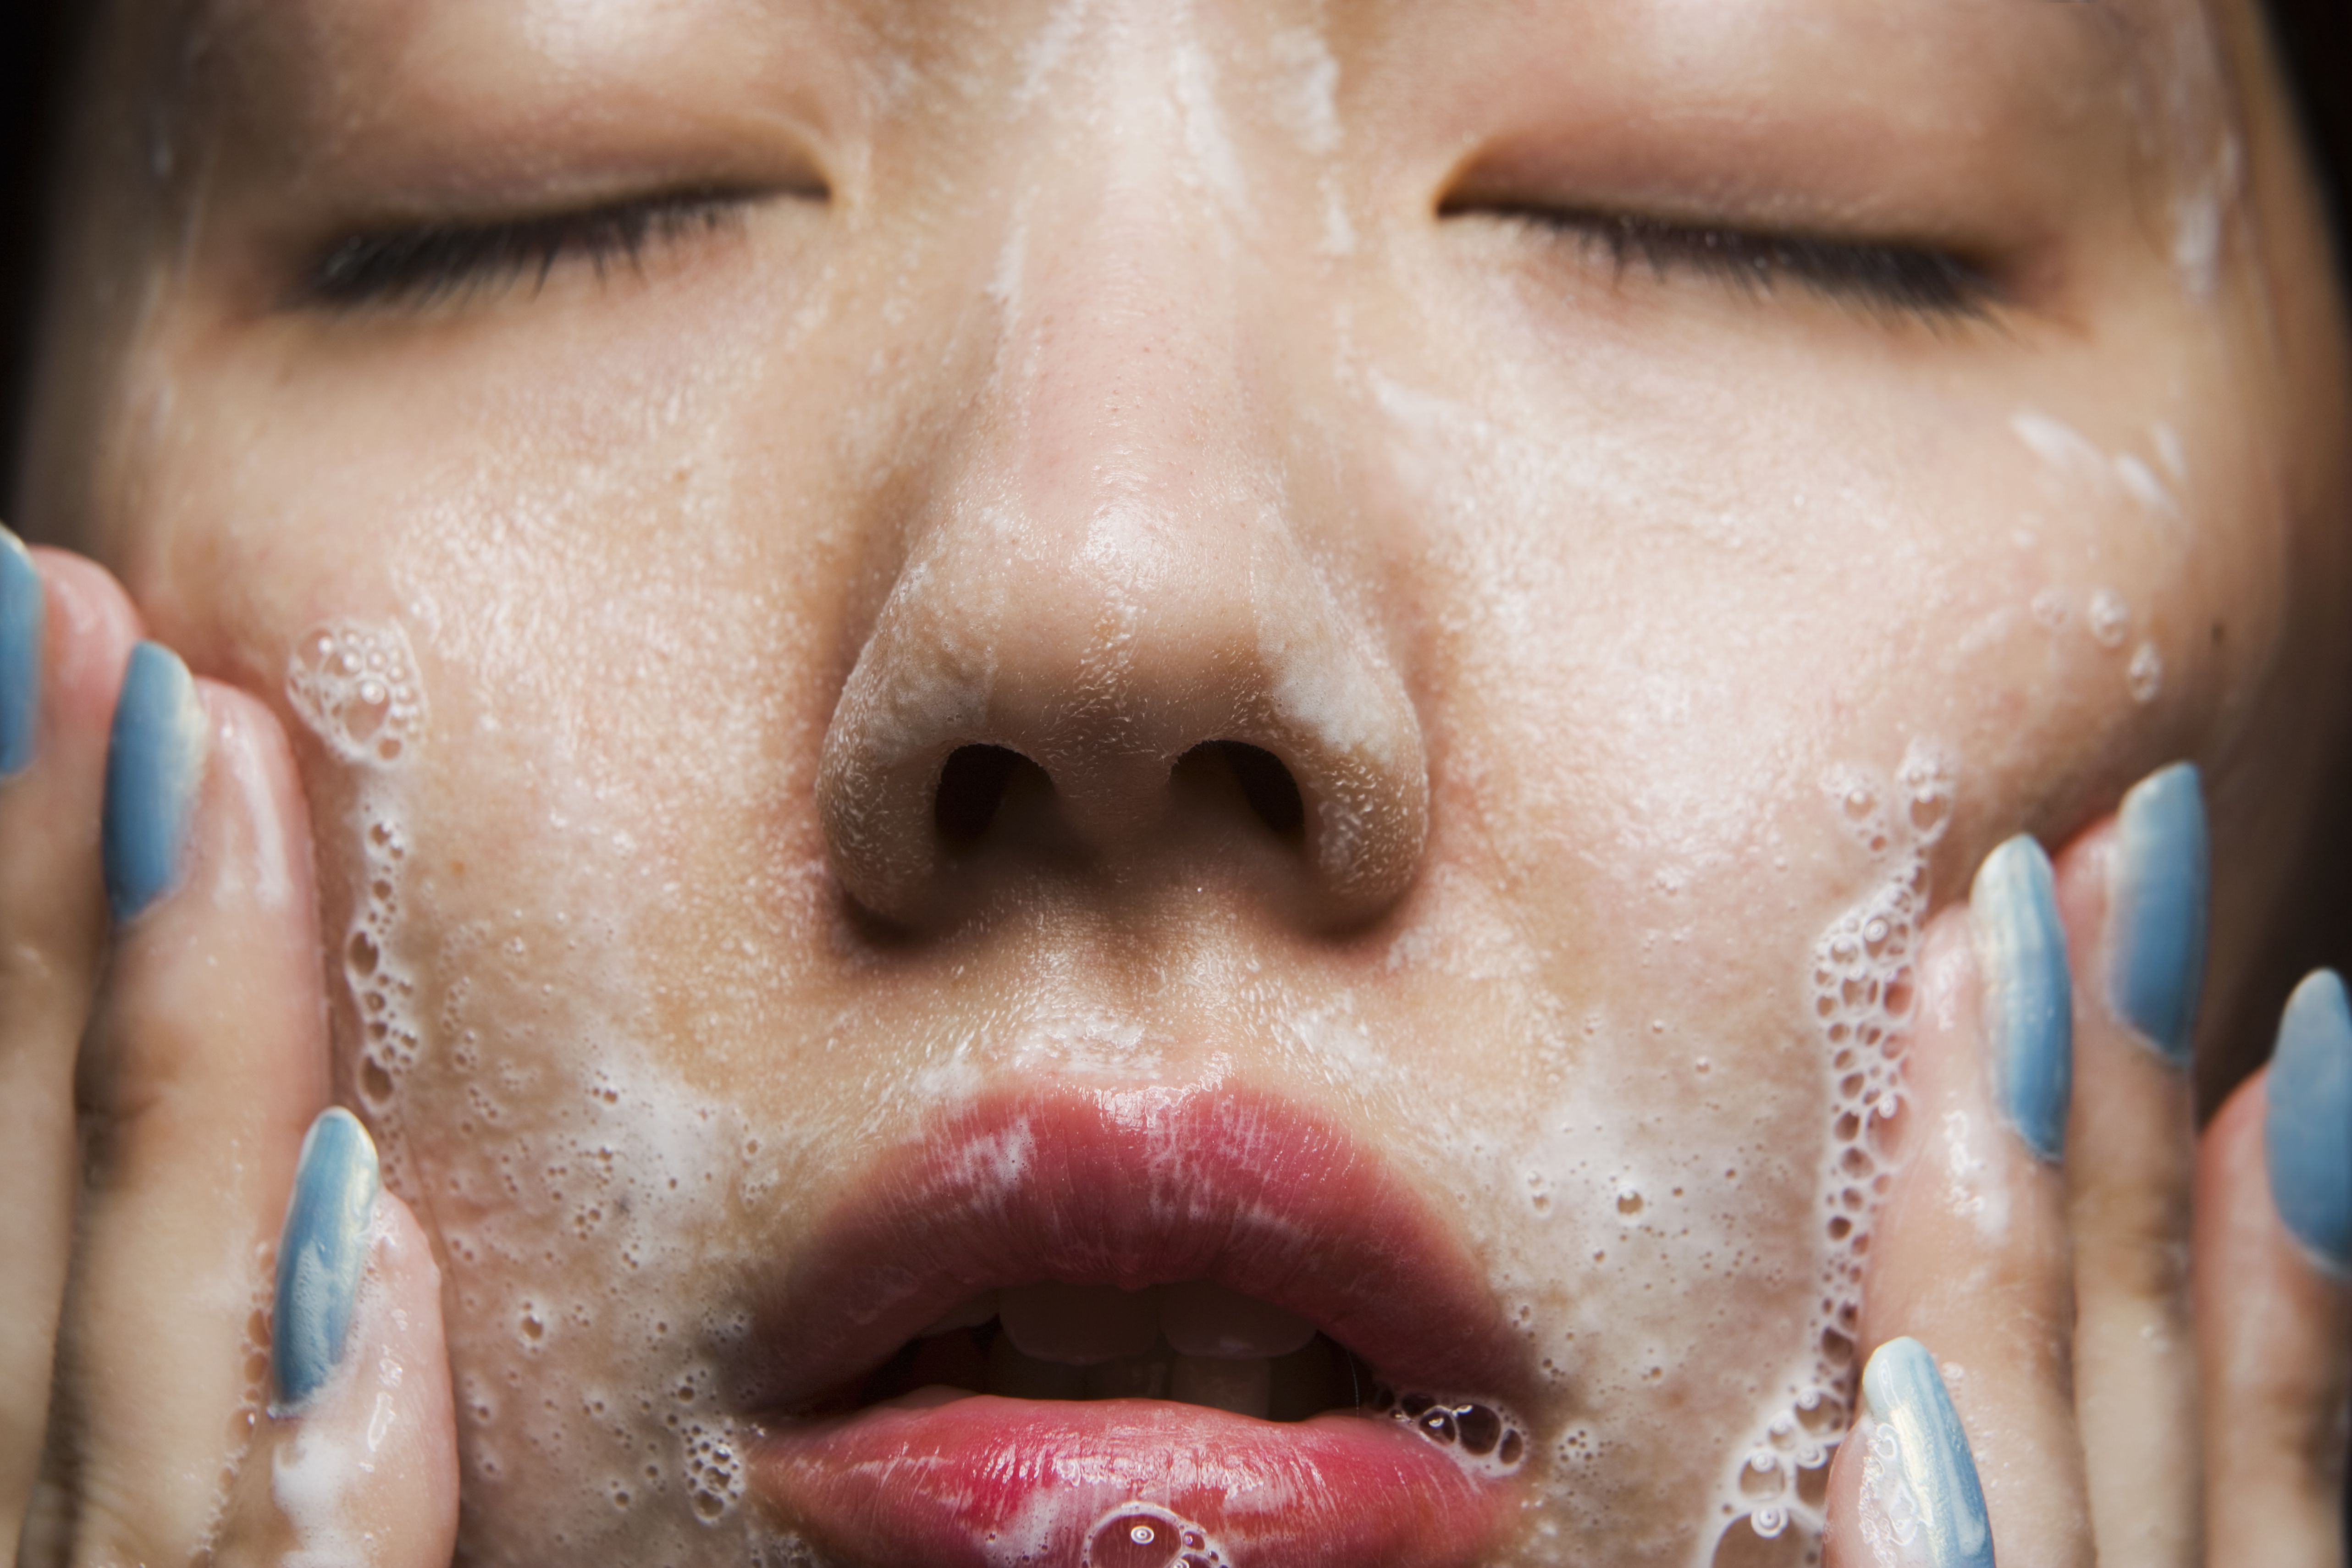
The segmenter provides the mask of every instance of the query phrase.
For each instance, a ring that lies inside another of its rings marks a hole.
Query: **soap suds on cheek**
[[[504,1560],[492,1540],[529,1540],[549,1555],[647,1561],[707,1553],[713,1529],[749,1542],[761,1533],[741,1509],[743,1434],[719,1397],[710,1348],[743,1332],[743,1324],[703,1321],[710,1274],[741,1261],[733,1209],[780,1191],[779,1166],[793,1156],[746,1134],[739,1113],[659,1068],[650,987],[633,967],[626,912],[646,901],[644,850],[586,785],[541,777],[545,845],[529,854],[535,920],[492,915],[451,928],[420,927],[418,904],[445,894],[430,879],[420,768],[434,742],[415,661],[397,623],[339,620],[303,638],[290,660],[287,692],[297,714],[348,768],[351,805],[341,834],[351,898],[336,1048],[380,1142],[387,1184],[428,1216],[444,1251],[445,1296],[469,1534],[491,1520],[496,1536],[461,1543],[483,1561]],[[288,1505],[325,1521],[366,1433],[294,1452],[279,1485]]]
[[[2096,505],[2112,505],[2117,494],[2129,500],[2151,524],[2178,526],[2184,521],[2181,502],[2146,458],[2133,450],[2109,454],[2070,426],[2037,409],[2025,406],[2012,415],[2010,424],[2018,439],[2043,464],[2053,476],[2080,489],[2077,499]],[[2187,478],[2186,459],[2176,433],[2167,425],[2158,422],[2147,430],[2151,454],[2177,484]]]
[[[1706,612],[1696,584],[1645,602],[1619,592],[1598,642],[1577,637],[1586,584],[1608,584],[1672,537],[1717,563],[1748,548],[1784,550],[1783,524],[1746,488],[1714,509],[1690,492],[1687,451],[1611,416],[1582,419],[1571,444],[1519,434],[1557,426],[1559,396],[1500,363],[1458,400],[1372,374],[1365,391],[1398,435],[1391,458],[1409,493],[1427,505],[1461,611],[1444,645],[1466,651],[1454,684],[1506,710],[1486,733],[1465,722],[1432,738],[1451,771],[1480,779],[1483,824],[1523,884],[1583,878],[1632,856],[1660,867],[1653,885],[1612,889],[1617,932],[1575,960],[1531,950],[1514,996],[1513,1050],[1547,1065],[1506,1098],[1423,1088],[1415,1113],[1433,1132],[1432,1173],[1517,1197],[1515,1224],[1475,1213],[1489,1262],[1552,1380],[1559,1415],[1531,1509],[1530,1562],[1601,1552],[1614,1561],[1708,1564],[1729,1534],[1765,1539],[1791,1563],[1819,1552],[1829,1464],[1852,1412],[1862,1284],[1903,1099],[1901,1055],[1917,1005],[1912,959],[1931,902],[1927,867],[1950,817],[1958,773],[1954,754],[1916,734],[1901,755],[1827,769],[1811,801],[1778,785],[1730,787],[1703,752],[1670,749],[1702,724],[1694,707],[1742,690],[1743,757],[1772,756],[1775,707],[1698,663],[1678,687],[1679,649],[1717,646],[1692,627]],[[1487,750],[1510,734],[1531,758],[1553,758],[1584,710],[1577,681],[1654,702],[1631,718],[1652,746],[1594,777]],[[1801,514],[1810,547],[1881,561],[1901,545],[1858,534],[1868,491],[1824,474],[1801,488],[1832,500]],[[1738,974],[1759,936],[1793,917],[1819,934],[1790,952],[1786,978],[1754,974],[1738,1004],[1705,994],[1710,966]],[[1391,964],[1443,965],[1447,943],[1418,931],[1391,949]],[[1641,668],[1591,668],[1622,640],[1651,652]],[[1573,558],[1546,542],[1564,526],[1580,531]],[[1520,712],[1549,715],[1549,732],[1512,729]],[[1616,798],[1627,776],[1645,781],[1637,802]],[[1748,887],[1738,913],[1723,904],[1731,886]],[[2074,442],[2047,440],[2063,461],[2078,458]],[[1647,605],[1629,629],[1623,605]]]
[[[2143,137],[2170,172],[2171,262],[2182,289],[2193,300],[2210,301],[2219,291],[2233,229],[2242,227],[2245,190],[2244,146],[2240,128],[2241,115],[2210,6],[2198,0],[2151,0],[2138,26],[2142,43],[2138,79]]]
[[[2114,567],[2147,572],[2134,562],[2153,561],[2159,581],[2179,575],[2193,541],[2190,515],[2176,489],[2189,481],[2189,462],[2179,432],[2166,421],[2152,422],[2146,429],[2147,457],[2130,450],[2110,454],[2063,422],[2029,406],[2011,415],[2010,429],[2041,466],[2048,494],[2065,514],[2056,521],[2035,516],[2021,535],[2031,549],[2051,544],[2054,571],[2079,579],[2083,571]],[[2166,658],[2158,639],[2122,593],[2102,582],[2083,595],[2080,626],[2100,651],[2121,656],[2118,683],[2130,702],[2143,708],[2157,701],[2165,690]],[[2032,620],[2055,637],[2065,637],[2076,624],[2071,599],[2080,591],[2054,585],[2038,590],[2030,605]],[[2115,541],[2101,531],[2104,519],[2120,512],[2119,526],[2149,530],[2158,548],[2140,552],[2131,533]]]

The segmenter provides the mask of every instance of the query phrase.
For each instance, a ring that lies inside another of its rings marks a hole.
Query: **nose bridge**
[[[1235,192],[1203,183],[1171,94],[1138,79],[1121,99],[1128,110],[1055,132],[1057,163],[1081,173],[1027,203],[998,277],[1000,349],[976,452],[1045,549],[1029,558],[1055,577],[1054,591],[1096,604],[1112,655],[1153,621],[1235,614],[1254,533],[1283,510],[1267,420],[1253,416],[1266,389],[1244,317]],[[1118,56],[1130,74],[1140,74],[1134,48]],[[1166,592],[1174,577],[1188,579],[1186,595]]]
[[[1232,163],[1203,169],[1203,105],[1180,102],[1145,48],[1129,47],[1107,83],[1118,110],[1070,117],[1045,139],[1052,172],[1015,210],[987,291],[998,325],[995,354],[908,534],[908,555],[845,689],[824,746],[820,800],[835,865],[852,895],[883,913],[910,914],[941,862],[933,807],[947,757],[970,744],[1015,751],[1044,769],[1068,825],[1092,848],[1123,854],[1146,845],[1171,800],[1171,765],[1202,742],[1234,741],[1273,753],[1296,779],[1310,872],[1334,903],[1359,913],[1400,889],[1418,858],[1427,802],[1418,725],[1402,685],[1361,621],[1313,564],[1283,479],[1281,369],[1248,321],[1277,305],[1251,296],[1240,179]]]
[[[1108,834],[1150,795],[1175,753],[1206,736],[1252,726],[1259,692],[1261,586],[1295,548],[1265,420],[1252,416],[1261,382],[1243,325],[1233,181],[1205,182],[1195,150],[1201,131],[1148,68],[1153,52],[1176,44],[1129,29],[1112,34],[1108,67],[1082,74],[1104,103],[1055,120],[1034,153],[1059,177],[1030,184],[990,280],[998,339],[988,382],[885,618],[936,667],[955,668],[962,726],[1021,751],[1047,770],[1083,828]]]
[[[1013,563],[1030,608],[1001,629],[1003,698],[1048,723],[1030,732],[1033,743],[1071,754],[1036,758],[1059,778],[1151,763],[1213,696],[1234,697],[1255,638],[1256,557],[1283,542],[1278,470],[1246,416],[1255,383],[1238,326],[1235,281],[1198,202],[1167,200],[1163,148],[1107,149],[1098,176],[1032,221],[1022,286],[1004,301],[1005,371],[992,393],[978,456],[1029,537]]]

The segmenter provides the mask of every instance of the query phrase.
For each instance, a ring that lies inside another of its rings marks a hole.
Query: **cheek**
[[[1847,761],[1891,768],[1913,742],[1946,747],[1967,763],[1948,862],[1984,849],[2019,800],[2037,802],[2040,828],[2162,762],[2201,751],[2270,657],[2264,637],[2282,616],[2285,524],[2266,448],[2246,430],[2247,373],[2226,350],[2220,310],[2151,304],[2178,315],[2132,353],[2045,347],[2051,363],[2029,381],[2001,355],[1978,359],[1925,387],[1907,347],[1775,326],[1772,301],[1744,301],[1696,363],[1609,321],[1568,328],[1539,301],[1499,284],[1469,291],[1391,358],[1413,371],[1380,380],[1360,417],[1389,435],[1367,492],[1392,496],[1388,524],[1413,540],[1412,592],[1444,607],[1426,617],[1434,741],[1474,790],[1490,839],[1519,855],[1569,853],[1622,839],[1653,862],[1722,868],[1776,811]]]

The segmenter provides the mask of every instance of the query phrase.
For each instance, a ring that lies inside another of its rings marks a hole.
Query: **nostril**
[[[1214,741],[1196,746],[1177,762],[1178,774],[1194,774],[1221,766],[1231,775],[1254,815],[1278,837],[1295,843],[1303,837],[1305,816],[1303,797],[1291,769],[1276,753],[1257,746],[1237,741]]]
[[[1254,812],[1279,838],[1295,839],[1303,835],[1305,815],[1302,795],[1289,767],[1274,752],[1244,742],[1219,742],[1212,743],[1223,754]]]
[[[1043,776],[1042,770],[1019,752],[1003,746],[970,743],[950,752],[941,768],[934,805],[934,821],[941,837],[959,847],[975,843],[992,826],[1016,775],[1025,770]]]

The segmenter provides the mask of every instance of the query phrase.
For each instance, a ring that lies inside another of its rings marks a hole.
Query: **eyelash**
[[[300,303],[346,310],[372,304],[426,305],[467,290],[530,280],[542,288],[558,263],[588,260],[601,280],[615,262],[639,268],[648,247],[725,228],[740,218],[741,196],[720,192],[673,194],[581,211],[485,224],[436,224],[350,236],[335,243],[308,271],[298,292]],[[1744,289],[1765,293],[1788,281],[1827,298],[1927,320],[1982,320],[2001,299],[2000,289],[1985,273],[1949,253],[1909,244],[1872,243],[1686,225],[1639,215],[1509,208],[1507,216],[1605,252],[1619,274],[1638,261],[1662,279],[1679,269],[1717,277]]]
[[[1719,279],[1747,291],[1765,294],[1788,282],[1832,300],[1930,321],[1979,321],[2005,298],[1994,279],[1952,253],[1906,242],[1868,242],[1683,224],[1645,216],[1616,213],[1511,209],[1509,216],[1604,253],[1621,276],[1632,264],[1643,263],[1659,279],[1681,269]]]
[[[579,260],[592,264],[600,281],[616,263],[638,269],[648,248],[729,227],[740,219],[743,196],[723,191],[667,194],[595,208],[497,222],[432,224],[352,235],[337,241],[308,268],[297,290],[298,304],[346,310],[372,305],[425,306],[467,291],[501,287],[529,279],[534,290],[543,286],[559,263]]]

